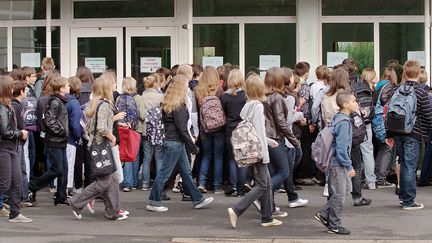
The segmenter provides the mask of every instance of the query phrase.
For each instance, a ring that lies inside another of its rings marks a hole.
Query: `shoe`
[[[274,219],[270,222],[263,222],[260,224],[262,227],[266,227],[275,226],[282,225],[282,221],[276,220],[278,219]]]
[[[34,206],[32,202],[31,201],[27,199],[27,200],[21,202],[20,205],[21,208],[28,207],[32,207]]]
[[[9,222],[12,223],[31,223],[32,221],[32,219],[28,218],[21,214],[18,215],[18,216],[12,219],[9,219]]]
[[[4,208],[0,209],[0,217],[9,217],[9,213],[10,215],[9,211]]]
[[[72,211],[75,218],[79,220],[83,219],[82,218],[82,216],[79,210],[77,209],[73,209]]]
[[[36,203],[36,191],[30,191],[28,197],[30,202],[35,203]]]
[[[214,198],[213,197],[209,197],[202,200],[202,201],[194,206],[195,209],[199,209],[204,207],[208,205],[213,202]]]
[[[163,191],[161,196],[161,200],[164,201],[168,201],[172,199],[168,196],[167,196],[165,191]]]
[[[362,198],[360,201],[354,202],[354,206],[367,206],[371,204],[372,200],[370,199]]]
[[[54,205],[57,206],[65,205],[69,206],[69,202],[68,201],[64,201],[60,202],[54,201]]]
[[[329,183],[326,183],[323,190],[323,194],[321,194],[325,197],[329,197],[328,184]]]
[[[345,235],[349,235],[350,233],[351,232],[347,229],[343,227],[337,227],[335,228],[328,228],[328,231],[326,232],[333,234]]]
[[[398,195],[400,194],[400,189],[397,185],[395,188],[395,194]]]
[[[314,216],[315,219],[326,227],[328,228],[329,226],[328,219],[323,216],[320,212],[317,212]]]
[[[286,193],[286,190],[282,188],[280,188],[275,191],[278,193]]]
[[[218,195],[223,194],[224,194],[224,190],[220,189],[216,189],[214,192],[214,194]]]
[[[109,220],[120,221],[126,220],[128,217],[127,215],[117,214],[111,218],[108,218]]]
[[[253,187],[249,184],[247,183],[245,183],[244,186],[246,192],[247,192],[251,191]]]
[[[82,188],[78,188],[77,190],[77,188],[73,188],[72,192],[76,194],[81,194],[83,189]]]
[[[179,185],[175,185],[172,190],[173,193],[180,193],[181,191],[179,187],[177,186]]]
[[[168,211],[168,208],[163,206],[157,206],[147,205],[146,208],[146,210],[156,212],[163,212]]]
[[[294,185],[294,190],[297,191],[302,190],[302,187],[298,186],[299,185]]]
[[[94,206],[95,204],[95,200],[94,200],[90,201],[90,202],[86,204],[86,207],[91,214],[94,214],[95,212]]]
[[[54,186],[52,189],[51,187],[49,191],[52,193],[56,193],[57,191],[57,190]]]
[[[411,211],[423,209],[424,207],[424,205],[420,203],[416,202],[415,201],[412,205],[408,206],[403,206],[402,209],[405,210]]]
[[[259,201],[257,200],[256,199],[253,203],[253,204],[258,211],[261,212],[261,206]]]
[[[130,192],[130,188],[126,187],[124,187],[123,190],[123,192]]]
[[[8,203],[4,201],[3,204],[3,208],[6,209],[10,209],[10,207]]]
[[[228,214],[230,222],[231,225],[234,230],[236,227],[236,222],[238,217],[232,208],[228,208]]]
[[[312,180],[313,181],[317,184],[321,184],[322,182],[315,177],[313,177]]]
[[[225,196],[235,196],[233,197],[237,196],[237,189],[235,187],[231,187],[228,191],[225,192]]]
[[[183,193],[182,200],[183,201],[187,201],[188,202],[192,201],[192,200],[191,196],[184,194]]]
[[[205,186],[200,185],[199,187],[198,185],[198,190],[202,193],[207,193],[207,191],[205,187]]]
[[[374,183],[369,183],[367,184],[366,185],[366,189],[372,190],[376,190],[376,184]]]
[[[150,188],[150,186],[148,185],[143,185],[141,189],[143,191],[148,191]]]
[[[395,184],[387,182],[388,181],[383,181],[385,182],[377,182],[376,184],[377,188],[391,188],[395,187]]]
[[[130,189],[135,190],[137,189],[137,187],[133,187]]]
[[[277,210],[275,207],[275,211],[272,214],[273,217],[276,218],[283,218],[288,216],[288,213],[286,212],[281,211],[278,207]]]
[[[130,212],[126,210],[120,209],[116,212],[119,214],[129,216]]]
[[[287,205],[291,208],[301,207],[306,205],[307,203],[308,205],[308,200],[306,199],[299,199],[301,198],[297,199],[297,200],[293,202],[289,202],[289,205]]]

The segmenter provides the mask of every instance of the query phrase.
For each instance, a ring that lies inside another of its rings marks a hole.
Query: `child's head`
[[[51,81],[51,86],[53,90],[54,93],[57,93],[63,95],[69,93],[69,84],[68,79],[65,78],[61,76],[58,76]]]
[[[349,75],[347,71],[343,68],[338,68],[334,70],[333,70],[331,74],[331,76],[329,80],[329,89],[327,93],[327,95],[331,96],[335,94],[338,90],[342,89],[345,90],[349,90],[350,88],[349,79]]]
[[[358,67],[355,60],[352,58],[345,58],[347,59],[343,60],[342,64],[346,65],[348,67],[348,71],[349,75],[352,75],[356,73],[357,71],[358,73]]]
[[[159,87],[158,76],[157,78],[156,74],[151,74],[143,79],[144,88],[147,89],[155,88]]]
[[[2,75],[0,77],[0,104],[2,104],[8,106],[10,109],[11,107],[11,100],[13,96],[13,81],[11,77],[10,76]]]
[[[177,70],[177,74],[181,74],[185,76],[188,80],[192,80],[194,72],[193,74],[193,72],[192,67],[188,64],[183,64],[179,66]]]
[[[92,84],[94,82],[94,78],[92,73],[90,69],[89,68],[84,66],[80,66],[79,68],[78,66],[76,73],[76,77],[78,77],[81,81],[83,83],[88,83]]]
[[[49,73],[45,78],[45,79],[42,86],[42,95],[44,96],[48,95],[52,95],[53,94],[53,90],[51,84],[54,79],[60,76],[59,72],[55,71],[49,72]]]
[[[26,66],[22,68],[22,77],[25,82],[29,85],[34,85],[37,78],[36,72],[34,68]]]
[[[13,79],[11,80],[23,80],[23,72],[20,68],[17,68],[13,69],[11,72],[10,71],[8,75]]]
[[[378,81],[378,77],[374,69],[370,68],[365,68],[362,73],[361,76],[362,79],[367,81],[370,84],[376,84]]]
[[[427,72],[423,69],[422,68],[418,77],[418,82],[422,84],[426,84],[428,80],[428,76]]]
[[[321,65],[316,68],[315,72],[317,79],[322,81],[326,82],[330,73],[329,68],[325,65]]]
[[[70,92],[69,93],[73,95],[78,95],[80,92],[81,85],[81,81],[78,77],[74,76],[73,76],[68,79],[70,90]]]
[[[236,96],[237,94],[236,90],[244,88],[245,83],[244,76],[241,70],[239,69],[233,69],[229,74],[227,82],[228,82],[228,90],[229,88],[231,92],[229,93],[233,96]]]
[[[203,67],[201,65],[197,64],[192,64],[191,67],[192,65],[193,75],[193,79],[195,80],[199,80],[201,78],[203,71]]]
[[[273,92],[284,93],[284,87],[285,79],[284,70],[281,68],[276,67],[272,67],[266,73],[264,82],[267,90],[267,92]]]
[[[248,79],[247,79],[245,84],[246,90],[246,95],[249,101],[250,100],[255,100],[264,101],[266,100],[265,91],[266,87],[264,83],[258,74],[251,74]]]
[[[52,57],[47,57],[43,58],[43,59],[41,63],[41,67],[44,72],[48,72],[53,70],[55,69],[55,65],[54,61]]]
[[[293,75],[293,73],[291,69],[286,67],[281,68],[284,70],[284,91],[286,94],[294,92],[300,85],[300,78],[297,76]]]
[[[27,95],[25,95],[25,90],[27,86],[27,83],[23,80],[14,80],[13,83],[13,97],[16,98],[23,98]]]
[[[343,112],[349,114],[358,110],[358,104],[357,104],[355,96],[351,92],[347,91],[343,91],[338,94],[336,98],[336,102],[342,113]]]
[[[420,73],[421,68],[420,63],[416,60],[407,60],[404,65],[403,68],[403,80],[405,81],[410,80],[415,81],[417,80]]]
[[[295,65],[295,74],[300,77],[306,80],[308,79],[309,75],[310,68],[310,64],[306,62],[300,62]]]
[[[396,73],[393,68],[388,67],[386,68],[385,68],[381,77],[381,80],[388,80],[391,84],[396,85],[398,82],[398,78]]]
[[[122,82],[122,89],[123,93],[127,94],[132,95],[137,93],[136,80],[132,77],[125,77]]]

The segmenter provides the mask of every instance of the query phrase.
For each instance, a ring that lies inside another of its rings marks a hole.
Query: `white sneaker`
[[[94,200],[90,201],[90,202],[86,204],[86,207],[91,214],[94,214],[95,212],[94,206],[95,202],[95,200]]]
[[[206,198],[201,202],[194,206],[195,209],[199,209],[204,207],[208,205],[212,202],[213,202],[214,198],[213,197],[210,197]]]
[[[238,217],[232,208],[228,208],[228,212],[231,226],[235,229],[236,227],[236,222]]]
[[[147,205],[146,208],[146,210],[156,212],[163,212],[168,211],[168,208],[163,206],[157,206]]]
[[[18,216],[12,219],[9,219],[9,222],[12,223],[31,223],[32,221],[32,219],[28,218],[21,214],[18,215]]]
[[[57,189],[55,188],[50,188],[50,192],[52,193],[56,193],[57,191]]]
[[[329,197],[328,187],[328,183],[326,183],[324,187],[323,194],[324,197]]]
[[[73,214],[76,219],[81,220],[82,219],[82,215],[80,214],[81,213],[75,210],[72,210]]]
[[[119,209],[118,212],[118,214],[129,216],[130,212],[126,210]]]
[[[4,208],[0,209],[0,217],[9,217],[9,213],[10,215],[9,211]]]
[[[274,219],[270,222],[263,223],[259,224],[263,227],[275,226],[282,225],[282,221],[276,220],[278,219]]]
[[[258,211],[261,212],[261,206],[259,201],[257,200],[256,199],[253,203],[253,204]]]
[[[72,192],[78,194],[82,193],[82,190],[84,189],[80,188],[76,189],[77,188],[73,188]]]
[[[272,214],[273,217],[276,218],[283,218],[288,216],[288,213],[286,212],[284,212],[279,209],[274,208],[276,209],[275,210]]]
[[[376,184],[374,183],[368,183],[367,185],[366,183],[366,188],[370,190],[376,190]]]
[[[299,199],[301,198],[298,199],[294,202],[290,202],[289,205],[290,208],[293,208],[305,206],[307,203],[308,205],[308,200],[306,199]]]

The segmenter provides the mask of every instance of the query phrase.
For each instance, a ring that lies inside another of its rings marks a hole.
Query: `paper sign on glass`
[[[162,58],[160,57],[141,57],[140,60],[140,72],[143,73],[152,73],[156,72],[156,70],[162,66]]]
[[[90,58],[85,58],[85,66],[89,68],[90,69],[92,73],[103,73],[106,69],[106,58],[102,57],[88,57]]]
[[[40,53],[21,53],[21,67],[26,67],[24,66],[33,67],[40,67],[41,61],[40,57]]]
[[[265,71],[273,67],[280,67],[280,55],[260,55],[259,58],[259,69]]]
[[[425,66],[426,65],[425,58],[425,52],[423,51],[408,51],[407,54],[407,59],[410,60],[415,60],[419,61],[421,66]]]
[[[223,66],[223,56],[215,56],[209,57],[205,56],[203,57],[202,58],[202,66],[204,67],[208,66],[212,66],[212,67],[216,68],[220,66]]]
[[[342,61],[348,58],[348,52],[327,52],[327,66],[329,67],[333,67],[342,63]]]

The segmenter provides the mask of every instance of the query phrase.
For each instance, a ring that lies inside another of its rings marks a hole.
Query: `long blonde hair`
[[[266,87],[263,80],[262,80],[258,74],[253,74],[248,77],[248,78],[245,85],[246,89],[246,95],[248,100],[257,100],[261,101],[261,102],[266,100],[266,94],[265,96]]]
[[[99,102],[102,98],[106,100],[110,103],[111,107],[113,103],[113,93],[112,84],[111,80],[110,80],[103,76],[101,76],[96,79],[95,80],[92,86],[92,97],[86,110],[86,115],[88,118],[92,117],[95,113]]]
[[[216,95],[216,93],[219,87],[219,75],[217,71],[214,67],[208,66],[207,66],[203,72],[203,74],[195,89],[196,96],[199,104],[201,104],[204,99],[208,96],[212,95]]]
[[[163,110],[167,113],[170,113],[179,109],[181,105],[187,104],[188,102],[187,89],[188,88],[186,84],[188,81],[187,77],[181,74],[175,75],[165,94],[164,100],[162,103]]]
[[[231,92],[229,93],[233,96],[237,96],[237,92],[236,91],[241,88],[242,89],[244,88],[245,84],[244,76],[241,70],[239,69],[233,69],[229,74],[227,82],[228,84],[228,88]]]

